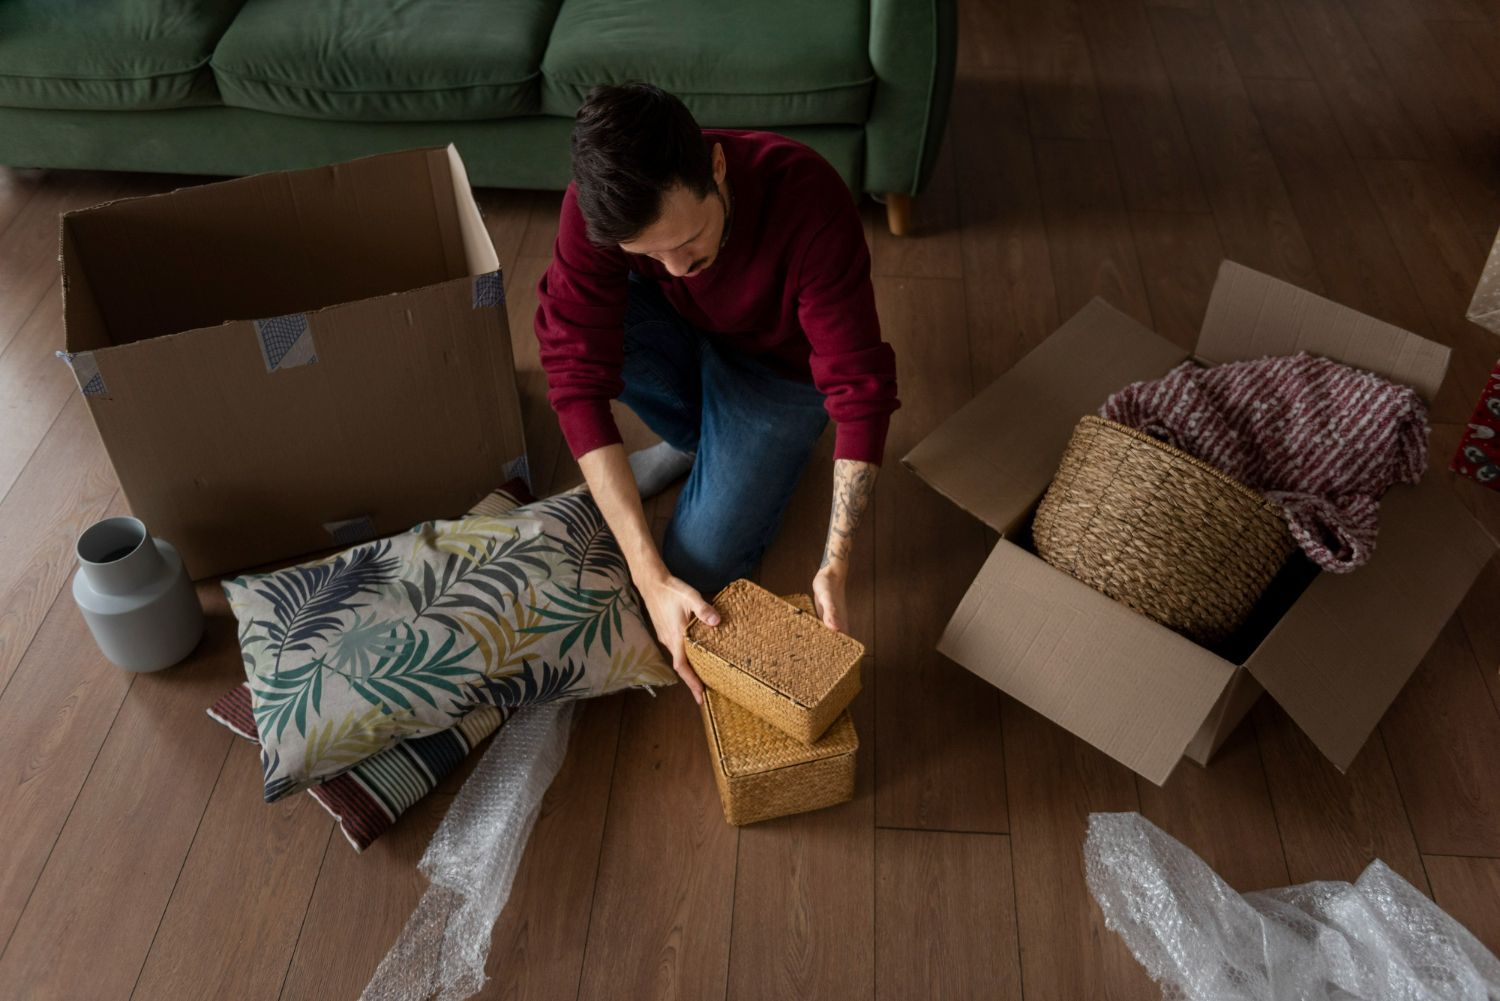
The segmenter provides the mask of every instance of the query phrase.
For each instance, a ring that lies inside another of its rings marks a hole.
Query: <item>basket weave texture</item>
[[[705,684],[803,744],[818,741],[860,690],[859,664],[865,649],[857,640],[824,627],[809,607],[804,610],[744,579],[730,584],[713,599],[721,620],[715,628],[694,619],[686,632],[686,656]]]
[[[1202,643],[1215,643],[1234,633],[1296,547],[1280,510],[1262,495],[1185,452],[1131,428],[1094,416],[1085,416],[1075,428],[1054,480],[1038,507],[1033,526],[1035,550],[1047,562],[1130,607]]]
[[[858,739],[849,712],[843,712],[821,739],[810,745],[794,740],[719,693],[709,689],[701,709],[715,780],[727,822],[738,826],[834,805],[853,799]]]

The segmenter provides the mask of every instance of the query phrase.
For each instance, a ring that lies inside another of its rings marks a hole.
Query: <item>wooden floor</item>
[[[1500,949],[1500,561],[1492,564],[1346,776],[1328,766],[1282,712],[1263,701],[1209,769],[1184,764],[1164,789],[1147,783],[933,653],[934,641],[992,540],[893,461],[1095,294],[1189,345],[1219,259],[1231,257],[1452,345],[1454,369],[1435,406],[1434,463],[1445,462],[1500,341],[1464,321],[1464,309],[1500,218],[1500,7],[1496,0],[964,0],[953,118],[932,188],[918,203],[919,236],[890,239],[868,207],[880,317],[900,357],[902,398],[872,514],[857,547],[851,623],[872,654],[856,716],[863,743],[858,799],[841,808],[737,831],[721,821],[697,717],[685,691],[615,697],[587,705],[495,936],[486,998],[547,999],[1146,998],[1156,993],[1089,901],[1079,849],[1090,810],[1137,810],[1188,843],[1240,889],[1352,876],[1378,856]],[[255,751],[202,714],[241,672],[231,622],[216,586],[202,587],[212,627],[193,661],[163,674],[132,678],[101,661],[66,591],[72,541],[85,524],[125,506],[70,373],[51,354],[62,343],[55,257],[59,210],[182,184],[184,178],[0,170],[0,943],[0,999],[354,999],[424,889],[414,865],[462,778],[457,776],[365,855],[356,857],[309,796],[263,806]],[[506,274],[538,483],[560,486],[577,478],[543,398],[529,318],[554,231],[558,196],[486,191],[481,198]],[[805,590],[819,557],[830,476],[826,441],[760,577],[778,591]],[[1500,535],[1500,496],[1456,482],[1461,498]]]

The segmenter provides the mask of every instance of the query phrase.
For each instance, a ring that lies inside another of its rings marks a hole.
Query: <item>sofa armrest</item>
[[[877,83],[866,129],[865,190],[870,192],[916,194],[925,186],[934,166],[948,116],[956,57],[956,16],[954,0],[871,0],[870,57]]]

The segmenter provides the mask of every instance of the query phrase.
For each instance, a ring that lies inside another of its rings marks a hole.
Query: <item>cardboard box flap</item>
[[[1223,261],[1212,293],[1196,350],[1198,358],[1215,364],[1305,352],[1332,358],[1415,388],[1429,402],[1435,399],[1451,354],[1448,348],[1294,286],[1230,261]]]
[[[455,154],[443,147],[386,154],[304,170],[262,174],[117,201],[65,214],[62,225],[72,235],[75,251],[65,264],[70,282],[85,274],[114,344],[128,343],[237,320],[265,319],[436,284],[473,273],[470,256],[495,269],[493,248],[484,254],[485,233]],[[126,262],[150,262],[150,268],[119,266]],[[78,320],[76,307],[67,318],[70,324]]]
[[[1500,237],[1497,237],[1488,257],[1467,312],[1468,319],[1478,325],[1496,333],[1500,333]]]
[[[1130,382],[1159,377],[1186,358],[1187,353],[1097,298],[911,450],[901,461],[931,486],[1000,532],[1008,532],[1029,510],[1049,484],[1071,433],[1081,416],[1095,413],[1109,395]]]
[[[1434,474],[1415,487],[1394,487],[1382,501],[1377,549],[1369,564],[1348,574],[1320,574],[1244,665],[1339,770],[1346,769],[1461,601],[1496,547],[1453,495],[1445,476]]]
[[[1154,782],[1164,783],[1235,673],[1235,667],[1180,636],[1085,585],[1008,541],[1001,539],[960,604],[938,644],[940,652]]]

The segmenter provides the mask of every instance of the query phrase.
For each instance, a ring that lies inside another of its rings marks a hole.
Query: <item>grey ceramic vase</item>
[[[203,632],[204,617],[193,586],[177,550],[164,540],[152,538],[141,521],[132,517],[113,517],[96,523],[81,535],[76,546],[80,567],[73,580],[73,595],[100,649],[111,662],[124,669],[139,672],[157,671],[179,662],[195,648]]]

